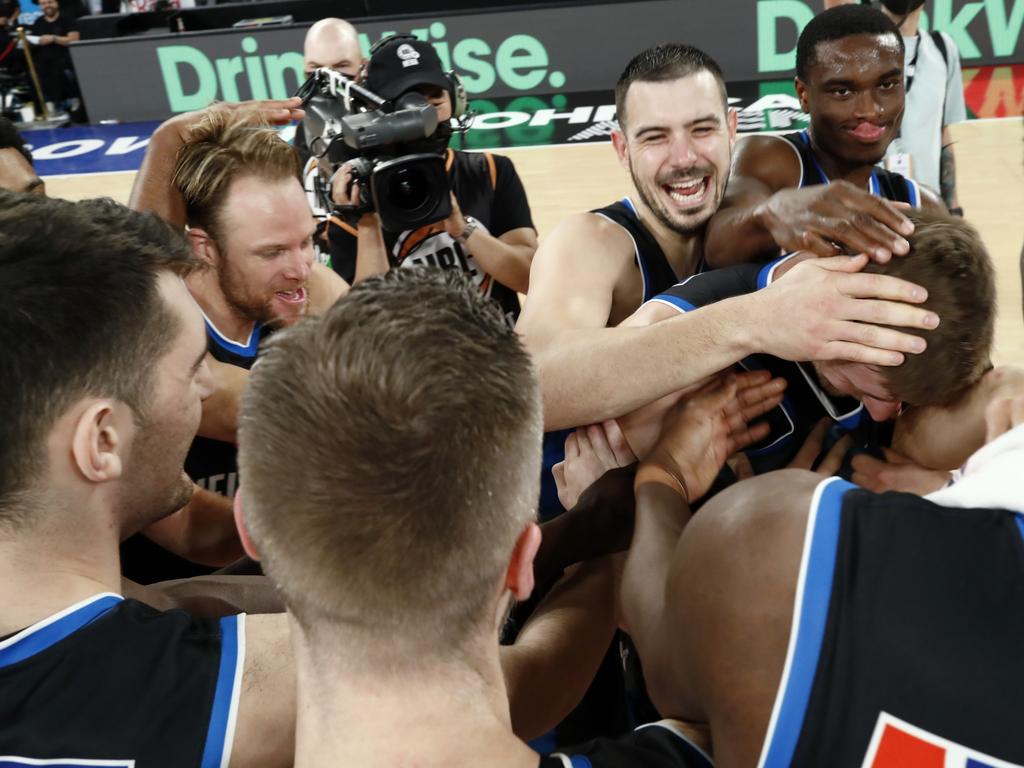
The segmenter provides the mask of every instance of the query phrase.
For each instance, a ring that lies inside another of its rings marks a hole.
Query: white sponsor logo
[[[402,62],[402,67],[410,67],[419,65],[420,53],[411,45],[406,43],[399,46],[397,50],[397,56]]]

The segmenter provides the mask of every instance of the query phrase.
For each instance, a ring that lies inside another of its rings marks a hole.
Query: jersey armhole
[[[221,652],[216,685],[206,740],[200,768],[227,768],[230,761],[236,727],[245,657],[245,614],[220,618],[221,640]]]
[[[799,176],[797,184],[795,188],[799,189],[803,187],[805,175],[805,169],[802,155],[796,146],[789,140],[781,136],[770,134],[765,134],[767,137],[776,139],[786,145],[797,157],[799,168]]]

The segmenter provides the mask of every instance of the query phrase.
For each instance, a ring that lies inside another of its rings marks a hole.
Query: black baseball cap
[[[450,91],[450,82],[443,70],[440,58],[430,43],[402,35],[382,42],[369,58],[365,88],[390,101],[419,85],[434,85]]]

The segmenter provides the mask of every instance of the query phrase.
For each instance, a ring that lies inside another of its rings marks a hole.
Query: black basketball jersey
[[[227,765],[231,751],[244,657],[244,616],[197,620],[181,611],[160,612],[141,603],[108,593],[93,596],[0,642],[0,766],[51,765],[69,768],[101,765],[146,768],[218,767]]]
[[[1024,653],[1024,516],[1003,510],[947,508],[910,494],[872,494],[835,477],[820,484],[811,503],[786,663],[759,765],[766,767],[846,768],[1010,768],[1024,765]]]
[[[824,417],[831,418],[834,428],[829,441],[834,442],[841,434],[850,433],[855,449],[872,450],[891,442],[891,425],[873,422],[860,401],[852,397],[831,395],[826,392],[816,374],[812,364],[793,362],[765,354],[754,354],[742,360],[738,365],[747,370],[766,370],[788,382],[782,403],[760,419],[770,424],[771,431],[766,439],[748,448],[746,453],[756,474],[785,467],[794,457],[817,422]],[[652,300],[682,312],[687,312],[723,299],[748,293],[764,288],[772,282],[779,266],[793,258],[794,253],[763,265],[745,264],[711,271],[694,276],[676,285]]]
[[[541,758],[538,768],[712,768],[713,764],[710,758],[684,735],[669,723],[661,722],[642,726],[621,739],[598,739],[577,747]]]
[[[641,275],[643,290],[643,301],[649,300],[678,281],[678,277],[657,241],[641,222],[631,199],[627,197],[610,205],[590,211],[616,224],[626,231],[634,245],[634,257]]]
[[[920,189],[916,182],[901,175],[876,166],[869,181],[869,189],[872,194],[892,201],[906,203],[915,208],[921,207]],[[830,179],[824,171],[813,150],[807,129],[799,132],[786,134],[781,137],[793,146],[799,156],[801,164],[801,176],[799,188],[830,183]]]

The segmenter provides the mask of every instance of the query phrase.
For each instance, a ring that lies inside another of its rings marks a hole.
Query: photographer
[[[419,150],[444,155],[451,195],[451,213],[446,218],[415,229],[392,231],[382,228],[377,212],[366,212],[347,222],[338,216],[331,217],[328,232],[332,264],[337,273],[355,282],[393,267],[414,266],[435,266],[466,271],[480,291],[496,301],[511,324],[519,314],[517,291],[526,293],[531,262],[538,243],[524,189],[511,161],[495,154],[456,151],[446,147],[452,134],[449,121],[462,115],[464,98],[453,74],[446,74],[432,45],[400,34],[377,44],[371,53],[362,86],[392,103],[408,92],[418,92],[437,110],[438,128]],[[334,203],[342,207],[356,204],[363,180],[353,183],[350,163],[344,164],[331,183]]]

